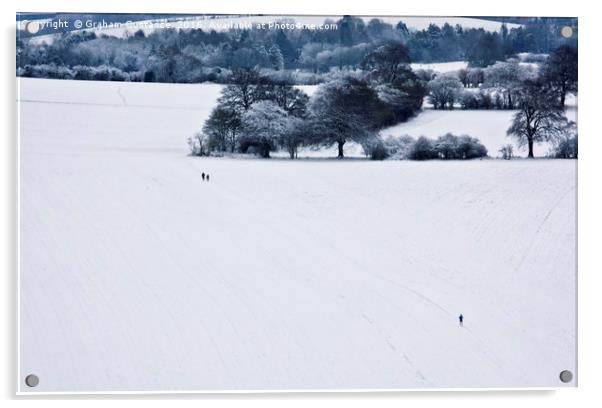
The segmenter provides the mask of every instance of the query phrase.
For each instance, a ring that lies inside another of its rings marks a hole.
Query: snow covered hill
[[[20,328],[18,385],[29,372],[41,377],[38,388],[19,387],[22,392],[67,391],[396,388],[449,387],[559,387],[558,373],[565,369],[575,370],[576,160],[549,160],[418,162],[351,160],[242,160],[188,158],[185,139],[201,125],[219,92],[218,86],[113,83],[20,79],[20,257]],[[212,181],[201,183],[200,172],[210,173]],[[465,315],[465,327],[458,327],[457,315]]]

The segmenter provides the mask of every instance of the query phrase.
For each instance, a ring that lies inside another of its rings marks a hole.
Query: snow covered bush
[[[406,135],[399,137],[392,137],[386,138],[383,142],[391,159],[400,160],[404,160],[408,159],[411,151],[416,141],[413,137]]]

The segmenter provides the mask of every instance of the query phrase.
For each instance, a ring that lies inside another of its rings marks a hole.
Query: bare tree
[[[257,101],[265,99],[266,95],[266,87],[265,80],[262,79],[257,71],[253,69],[239,69],[234,72],[230,78],[231,84],[226,86],[222,91],[222,94],[219,99],[219,104],[227,107],[242,114],[250,109],[251,105]]]
[[[507,131],[507,135],[515,137],[520,145],[528,145],[528,158],[534,158],[533,147],[535,143],[553,140],[564,132],[566,132],[570,125],[563,113],[562,109],[559,108],[552,91],[542,80],[527,80],[517,93],[518,103],[518,112],[514,114],[512,123]]]
[[[209,117],[204,124],[203,131],[209,138],[209,148],[221,151],[229,151],[234,152],[237,142],[241,125],[241,118],[238,112],[229,108],[218,105],[212,111]]]
[[[312,97],[311,106],[311,132],[313,144],[329,145],[336,143],[338,147],[338,158],[344,158],[344,146],[347,141],[351,140],[363,145],[367,140],[374,137],[379,124],[384,122],[383,115],[391,115],[390,110],[378,97],[376,91],[369,87],[368,83],[361,79],[350,77],[342,77],[322,85]]]
[[[391,83],[395,82],[400,74],[405,70],[410,62],[409,50],[402,43],[396,42],[390,42],[378,48],[366,56],[362,63],[362,68],[386,82]]]

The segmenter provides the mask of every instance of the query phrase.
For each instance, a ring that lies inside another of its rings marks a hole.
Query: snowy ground
[[[298,389],[465,387],[533,387],[562,386],[557,375],[563,369],[575,370],[575,232],[576,162],[568,160],[417,162],[350,160],[241,160],[188,158],[184,139],[199,127],[218,93],[215,88],[199,97],[202,86],[81,82],[20,79],[20,361],[18,385],[29,372],[40,376],[40,386],[22,392],[126,390]],[[200,171],[211,173],[211,183],[200,183]],[[465,327],[457,327],[458,314],[466,316]]]

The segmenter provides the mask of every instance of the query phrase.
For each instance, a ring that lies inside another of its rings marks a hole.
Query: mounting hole
[[[560,31],[561,35],[565,38],[571,38],[573,34],[573,29],[569,26],[563,26]]]
[[[573,379],[573,375],[571,371],[567,370],[563,370],[560,374],[559,376],[560,380],[564,383],[569,383]]]
[[[31,34],[36,34],[40,29],[40,24],[36,21],[29,21],[31,22],[27,22],[25,26],[26,30]]]
[[[30,387],[36,387],[39,383],[39,378],[34,374],[29,374],[25,379],[25,384]]]

